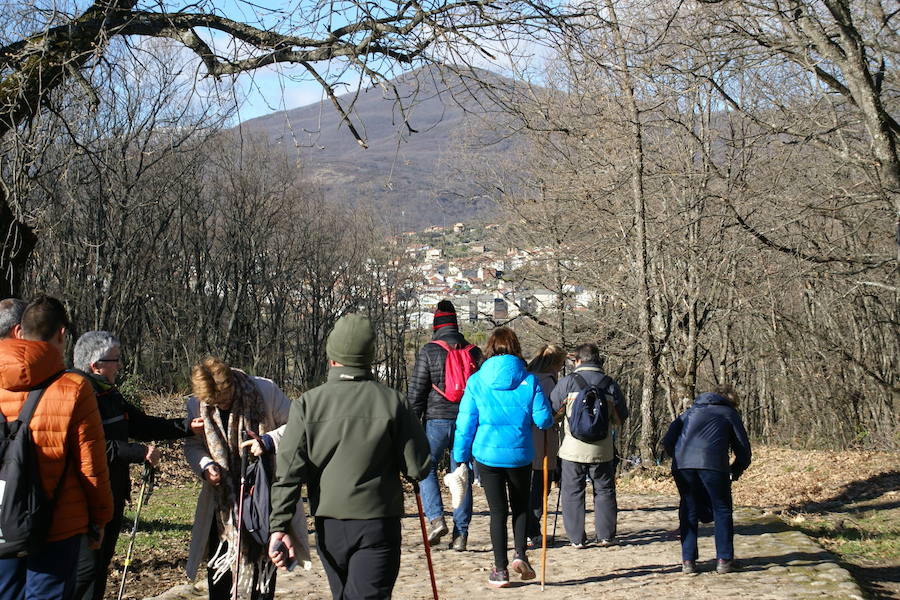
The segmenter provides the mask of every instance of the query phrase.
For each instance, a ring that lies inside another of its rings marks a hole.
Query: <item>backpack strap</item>
[[[579,391],[583,390],[589,387],[585,379],[577,372],[573,372],[572,377],[579,389],[577,390]]]

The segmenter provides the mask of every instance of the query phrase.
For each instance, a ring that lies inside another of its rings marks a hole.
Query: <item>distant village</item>
[[[524,288],[513,283],[516,277],[509,277],[518,269],[546,262],[549,266],[549,250],[540,248],[490,248],[485,240],[490,238],[490,232],[499,229],[499,224],[475,225],[456,223],[452,227],[432,226],[420,232],[407,232],[402,234],[406,241],[405,254],[414,261],[422,277],[415,302],[419,310],[412,315],[412,326],[422,328],[430,325],[434,306],[439,300],[447,298],[453,301],[461,322],[475,323],[485,320],[500,322],[515,318],[524,312],[536,315],[555,308],[558,302],[558,292],[539,287]],[[562,290],[575,310],[583,309],[596,299],[596,294],[577,285],[568,285]]]

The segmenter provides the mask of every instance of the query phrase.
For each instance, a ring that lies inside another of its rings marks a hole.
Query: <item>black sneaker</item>
[[[509,570],[493,568],[489,576],[488,583],[490,586],[500,588],[509,586]]]
[[[510,569],[520,574],[522,581],[529,580],[536,578],[536,573],[529,563],[526,557],[516,555],[510,565]]]
[[[687,575],[697,575],[696,566],[696,562],[692,560],[687,560],[682,562],[682,574]]]
[[[717,562],[716,572],[719,574],[725,574],[730,573],[738,569],[740,567],[735,560],[718,559]]]
[[[443,516],[442,516],[435,519],[430,522],[430,529],[428,535],[428,541],[431,546],[435,546],[440,540],[440,539],[449,532],[447,525]]]

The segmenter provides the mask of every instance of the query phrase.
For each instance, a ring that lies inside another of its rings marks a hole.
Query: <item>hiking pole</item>
[[[424,513],[420,493],[418,482],[412,480],[412,484],[416,499],[419,519],[424,543],[425,551],[430,578],[433,595],[434,600],[438,600],[438,594],[431,554],[430,544],[428,538]]]
[[[248,448],[242,447],[240,451],[241,462],[240,467],[240,486],[237,510],[237,520],[235,526],[237,527],[235,561],[235,566],[233,570],[233,577],[232,600],[238,600],[238,594],[240,570],[240,558],[242,539],[243,522],[244,500],[244,493],[246,488],[246,484],[249,456]],[[241,434],[241,442],[245,441],[246,434]]]
[[[541,591],[544,591],[546,578],[546,564],[548,540],[547,538],[548,502],[549,485],[548,470],[548,433],[545,429],[543,433],[544,453],[542,464],[543,477],[542,512],[542,542],[541,569]]]
[[[558,519],[561,494],[561,476],[557,483],[557,499],[555,511],[554,518],[553,534],[552,534],[554,541],[556,538],[557,525]]]
[[[155,478],[155,469],[149,462],[145,462],[142,477],[142,483],[136,510],[133,526],[130,533],[130,538],[123,567],[117,598],[117,600],[121,600],[123,597],[128,569],[132,559],[135,540],[142,506],[148,501],[151,494]]]

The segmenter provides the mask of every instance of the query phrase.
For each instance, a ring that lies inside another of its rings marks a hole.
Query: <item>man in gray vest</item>
[[[565,409],[564,428],[564,438],[558,452],[561,463],[561,499],[565,529],[573,548],[584,548],[589,542],[585,533],[585,498],[586,478],[590,479],[593,484],[596,543],[603,548],[615,544],[617,512],[613,434],[613,428],[619,425],[628,415],[626,403],[617,382],[603,373],[598,346],[588,342],[575,349],[575,371],[558,382],[551,394],[551,403],[555,414]],[[575,438],[570,432],[568,417],[571,413],[573,402],[583,388],[591,385],[600,385],[607,399],[611,399],[609,416],[610,430],[606,437],[596,442],[586,442]]]

